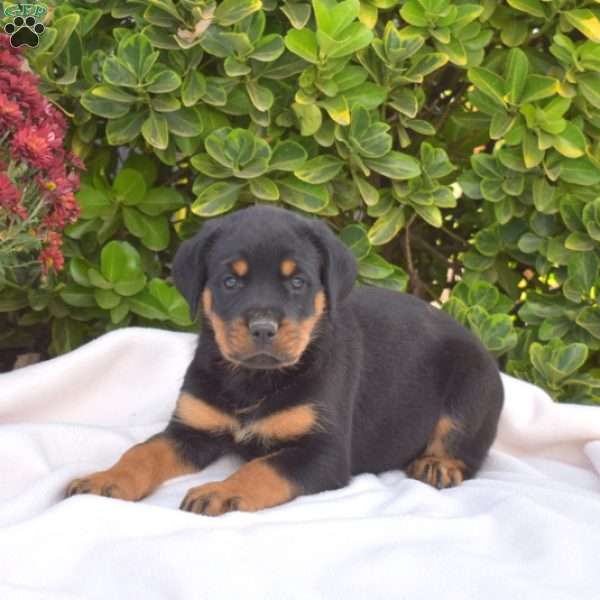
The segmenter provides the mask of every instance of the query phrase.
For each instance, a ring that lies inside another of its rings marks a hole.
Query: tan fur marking
[[[167,440],[161,437],[157,437],[146,442],[134,446],[124,453],[118,462],[111,468],[74,481],[69,485],[66,495],[89,493],[128,500],[138,500],[144,498],[165,481],[178,476],[194,472],[195,468],[182,462],[172,446]]]
[[[222,319],[212,311],[212,295],[209,289],[205,288],[202,295],[204,312],[207,317],[215,335],[216,342],[224,358],[235,364],[237,363],[231,356],[237,354],[246,354],[252,351],[252,341],[244,321],[240,318],[228,323]]]
[[[246,275],[248,271],[249,267],[248,262],[243,259],[238,259],[231,264],[232,268],[235,274],[241,277]]]
[[[212,311],[212,294],[209,288],[205,288],[202,293],[202,300],[204,312],[208,314]]]
[[[314,303],[315,313],[306,319],[299,321],[292,321],[288,319],[284,319],[276,336],[274,345],[278,351],[291,357],[295,363],[309,344],[314,329],[325,309],[326,305],[325,293],[321,290],[316,294]]]
[[[297,265],[295,261],[290,259],[286,259],[281,262],[280,270],[283,276],[288,277],[292,275],[295,270]]]
[[[460,460],[447,457],[443,458],[432,456],[424,456],[414,461],[407,469],[407,474],[411,477],[429,484],[440,489],[454,486],[460,484],[464,480],[465,466],[464,462]]]
[[[234,435],[236,441],[241,441],[247,437],[255,437],[260,439],[266,443],[270,442],[283,441],[303,436],[310,432],[317,424],[317,415],[312,405],[306,404],[282,410],[252,423]]]
[[[466,467],[464,462],[449,456],[446,446],[447,437],[453,431],[460,430],[460,423],[447,416],[442,416],[437,422],[423,455],[415,460],[407,469],[407,474],[411,477],[420,480],[440,489],[457,485],[463,481]]]
[[[229,415],[210,405],[204,401],[184,392],[180,396],[178,400],[175,414],[177,419],[190,427],[201,430],[211,432],[232,432],[239,429],[240,424],[233,416]]]
[[[183,509],[208,515],[215,516],[234,510],[246,511],[251,512],[278,505],[287,502],[297,495],[298,491],[293,484],[278,474],[268,463],[268,456],[248,462],[232,475],[223,481],[203,485],[190,489],[181,505]]]
[[[424,454],[441,457],[447,456],[447,452],[444,445],[448,434],[452,431],[458,429],[458,424],[449,417],[443,416],[438,421],[435,427],[426,450]]]

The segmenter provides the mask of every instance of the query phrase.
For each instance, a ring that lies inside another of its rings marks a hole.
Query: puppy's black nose
[[[249,322],[248,326],[250,334],[256,342],[265,343],[269,342],[276,335],[278,328],[278,324],[274,320],[261,318],[263,319],[254,319]]]

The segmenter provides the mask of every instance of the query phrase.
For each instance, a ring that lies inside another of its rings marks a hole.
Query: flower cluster
[[[61,232],[67,224],[74,222],[79,214],[79,206],[73,194],[79,189],[79,171],[85,167],[80,160],[65,149],[64,145],[67,123],[63,115],[38,91],[38,78],[29,71],[19,50],[10,45],[8,36],[0,34],[0,228],[6,231],[0,238],[0,255],[11,249],[13,258],[19,254],[23,257],[36,250],[43,275],[62,268],[64,261],[60,248],[62,242]],[[13,232],[13,240],[8,232]],[[20,241],[16,245],[17,234]]]

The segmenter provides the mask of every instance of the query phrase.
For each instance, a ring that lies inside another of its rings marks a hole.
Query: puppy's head
[[[326,312],[331,312],[351,292],[356,276],[356,263],[351,253],[322,221],[305,218],[283,209],[263,206],[255,206],[205,223],[199,233],[181,245],[173,262],[173,274],[176,285],[189,303],[193,319],[200,305],[213,331],[216,342],[223,357],[230,362],[252,369],[282,368],[296,363],[315,336],[320,321]]]

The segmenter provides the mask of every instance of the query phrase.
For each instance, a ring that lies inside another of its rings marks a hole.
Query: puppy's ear
[[[349,295],[355,283],[357,275],[357,265],[354,256],[344,243],[332,232],[326,224],[314,218],[310,228],[310,236],[320,252],[323,262],[321,277],[327,298],[329,311],[333,312],[338,304]]]
[[[183,242],[178,249],[172,264],[172,274],[176,286],[189,304],[191,320],[195,320],[198,310],[199,301],[207,279],[207,264],[206,260],[209,249],[219,235],[220,227],[216,221],[207,221],[203,225],[201,230],[191,238]]]

